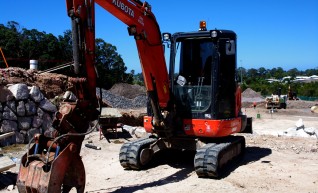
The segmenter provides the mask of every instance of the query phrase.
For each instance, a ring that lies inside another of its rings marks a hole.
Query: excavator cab
[[[169,75],[171,82],[170,86],[172,91],[177,113],[183,119],[197,119],[210,120],[229,119],[234,118],[238,115],[240,107],[240,101],[237,101],[236,94],[238,88],[236,78],[236,35],[233,31],[225,30],[202,30],[197,32],[181,33],[176,33],[171,36],[170,41],[171,46]]]

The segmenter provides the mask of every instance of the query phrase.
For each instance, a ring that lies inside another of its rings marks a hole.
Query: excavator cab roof
[[[223,30],[213,29],[215,30],[203,31],[183,32],[179,32],[175,33],[171,36],[171,40],[174,41],[175,41],[180,38],[195,38],[206,37],[210,37],[214,40],[216,40],[220,38],[225,38],[236,39],[236,33],[230,30]]]

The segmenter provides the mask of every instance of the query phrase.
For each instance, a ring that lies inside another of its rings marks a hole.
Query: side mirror
[[[177,84],[181,85],[179,86],[184,86],[186,83],[187,82],[185,77],[184,77],[180,75],[179,75],[177,79]]]
[[[235,46],[236,47],[235,45],[235,41],[233,40],[228,40],[230,41],[226,41],[226,54],[229,55],[234,55],[235,53],[235,48],[236,50]]]
[[[171,40],[171,34],[169,33],[164,33],[162,34],[163,42],[170,42]]]

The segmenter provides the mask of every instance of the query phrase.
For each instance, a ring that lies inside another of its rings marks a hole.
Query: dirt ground
[[[241,192],[318,192],[318,142],[316,138],[293,137],[278,137],[278,133],[295,126],[296,121],[302,118],[306,127],[318,127],[318,114],[312,114],[308,108],[304,109],[281,109],[271,115],[268,110],[261,108],[247,108],[242,110],[248,115],[253,117],[253,122],[254,134],[245,134],[247,147],[245,157],[236,163],[218,180],[210,179],[198,178],[193,168],[193,162],[194,154],[190,152],[179,152],[173,151],[163,152],[157,155],[147,170],[139,171],[134,171],[124,170],[120,165],[118,157],[120,147],[126,140],[133,140],[133,138],[125,138],[111,139],[111,144],[104,138],[99,140],[99,132],[95,132],[87,136],[83,144],[86,144],[90,139],[96,145],[101,147],[101,150],[90,149],[83,146],[81,153],[86,170],[86,185],[85,192],[89,193],[106,192],[136,192],[140,193],[157,192]],[[15,174],[18,172],[18,165],[9,171]],[[9,192],[9,191],[3,188],[0,192]],[[10,192],[18,192],[16,188]],[[258,113],[260,118],[256,118]],[[16,156],[19,154],[14,154],[11,156]]]

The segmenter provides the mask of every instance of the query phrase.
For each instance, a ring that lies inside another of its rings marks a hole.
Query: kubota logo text
[[[126,5],[120,1],[118,0],[114,0],[111,2],[123,11],[132,17],[134,17],[134,11]]]

